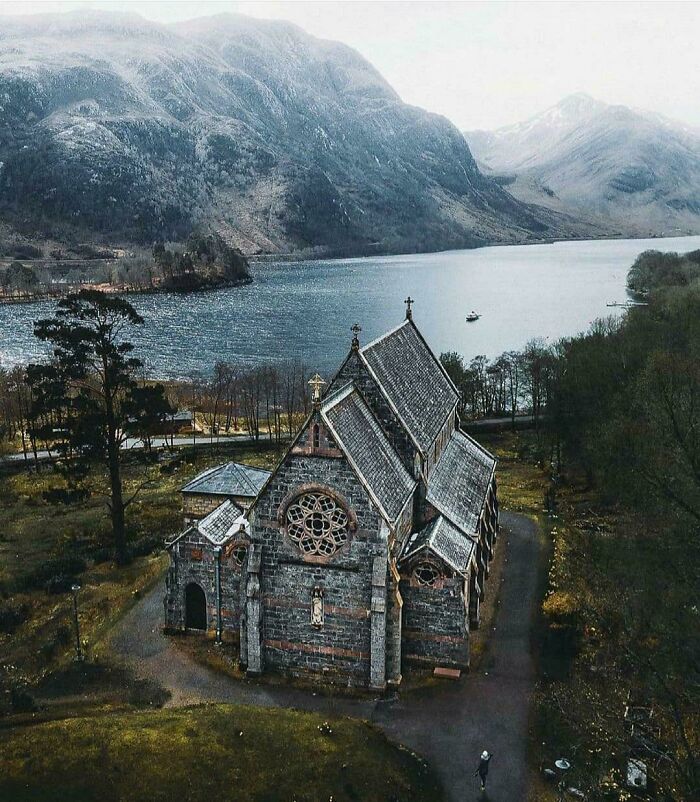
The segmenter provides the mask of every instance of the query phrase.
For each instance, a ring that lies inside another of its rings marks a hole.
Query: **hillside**
[[[246,254],[314,250],[321,253],[411,251],[592,234],[601,230],[555,212],[521,203],[480,172],[460,132],[446,119],[405,104],[370,64],[345,45],[313,38],[294,25],[223,14],[166,27],[135,16],[82,10],[71,14],[5,18],[0,33],[0,212],[5,221],[24,233],[56,240],[97,235],[109,241],[186,238],[194,226],[216,231]]]
[[[528,203],[539,203],[557,211],[581,216],[631,235],[674,235],[700,232],[700,133],[656,115],[598,101],[582,93],[565,98],[558,104],[527,121],[491,132],[479,131],[465,132],[465,137],[481,168],[504,185],[514,196]]]

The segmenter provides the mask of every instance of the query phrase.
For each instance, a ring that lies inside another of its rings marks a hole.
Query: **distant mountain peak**
[[[693,233],[700,230],[700,135],[688,127],[649,112],[635,110],[621,104],[609,104],[580,92],[564,98],[556,104],[525,121],[490,132],[466,132],[465,136],[478,163],[491,173],[508,175],[508,190],[521,200],[544,203],[560,211],[583,214],[590,218],[611,221],[630,234]]]

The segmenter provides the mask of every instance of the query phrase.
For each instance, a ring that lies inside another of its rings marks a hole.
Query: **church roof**
[[[246,497],[255,497],[271,474],[270,471],[234,462],[231,462],[206,470],[192,480],[182,488],[182,493],[213,494]]]
[[[406,544],[400,562],[405,561],[424,549],[429,550],[441,559],[454,570],[464,574],[467,570],[476,546],[474,541],[443,516],[439,515],[431,521],[421,530],[410,537]]]
[[[438,463],[428,478],[427,501],[454,524],[468,534],[476,533],[480,514],[487,495],[496,462],[495,458],[468,436],[459,431],[455,431],[448,442]]]
[[[247,521],[243,516],[243,511],[231,501],[227,500],[197,523],[197,530],[215,545],[220,545],[241,528],[241,525],[246,525]]]
[[[353,384],[348,384],[327,398],[322,408],[321,413],[333,436],[388,521],[395,522],[415,488],[416,483],[405,468],[378,422]]]
[[[361,349],[361,355],[405,427],[419,448],[425,453],[430,447],[459,400],[458,392],[435,356],[411,321],[407,319],[403,324]]]

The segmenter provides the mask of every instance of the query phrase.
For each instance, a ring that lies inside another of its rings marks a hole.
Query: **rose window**
[[[425,586],[433,587],[440,578],[440,573],[436,566],[431,563],[425,562],[419,564],[414,568],[413,575],[418,584]]]
[[[348,515],[330,496],[320,493],[306,493],[298,498],[288,507],[286,517],[288,535],[305,555],[331,556],[348,541]]]

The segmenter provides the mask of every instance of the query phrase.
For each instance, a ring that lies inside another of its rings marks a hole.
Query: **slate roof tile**
[[[182,488],[182,492],[189,493],[227,495],[254,498],[271,475],[270,471],[234,462],[230,462],[207,470],[196,477]]]
[[[323,406],[322,414],[336,441],[358,472],[362,481],[366,484],[379,503],[386,517],[393,523],[397,518],[415,488],[416,482],[406,470],[398,456],[384,434],[378,422],[355,387],[349,384],[342,392],[334,393]]]
[[[411,321],[407,320],[399,327],[361,349],[361,355],[379,382],[383,390],[399,414],[414,440],[423,451],[427,452],[458,401],[458,394],[436,358]]]
[[[461,573],[466,572],[476,546],[473,540],[443,516],[439,515],[428,523],[423,529],[412,535],[406,544],[401,558],[401,562],[409,559],[422,550],[427,549],[444,561],[452,569]]]
[[[200,533],[216,545],[220,545],[239,530],[241,526],[246,524],[246,520],[243,516],[243,511],[231,501],[227,500],[204,518],[198,522],[197,527]]]
[[[480,514],[488,492],[490,481],[496,461],[491,455],[465,434],[460,431],[455,431],[445,447],[438,463],[428,478],[427,501],[454,524],[468,534],[476,533]]]

